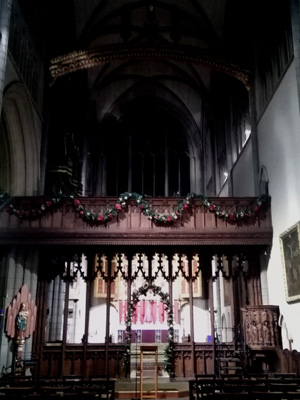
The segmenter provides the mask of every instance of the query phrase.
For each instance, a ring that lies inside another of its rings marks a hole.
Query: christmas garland
[[[125,343],[125,347],[124,360],[123,362],[126,374],[130,373],[129,372],[131,353],[130,349],[131,347],[131,334],[132,318],[134,313],[136,309],[137,304],[141,295],[146,295],[150,289],[154,295],[160,296],[168,315],[167,322],[168,326],[168,330],[167,345],[164,352],[165,360],[165,369],[167,373],[171,376],[173,375],[173,365],[172,358],[174,343],[173,311],[169,298],[168,294],[162,291],[160,287],[150,284],[151,285],[146,284],[137,290],[132,293],[132,300],[128,306],[126,318]]]
[[[62,196],[58,196],[52,198],[45,201],[38,207],[27,209],[19,208],[12,203],[9,203],[7,208],[7,212],[11,215],[15,215],[21,219],[32,220],[43,217],[45,215],[51,211],[52,211],[61,207],[64,202],[65,198]]]
[[[259,197],[253,205],[244,210],[232,211],[227,210],[217,205],[212,201],[202,195],[198,195],[194,193],[189,193],[176,207],[171,213],[158,213],[153,210],[147,201],[142,195],[135,192],[125,192],[120,195],[115,205],[104,212],[96,212],[86,208],[81,203],[80,199],[70,195],[74,209],[83,220],[90,223],[101,224],[105,224],[117,217],[120,212],[125,211],[130,200],[134,200],[137,204],[144,215],[155,223],[162,224],[173,224],[186,212],[191,210],[194,200],[199,200],[201,204],[217,217],[231,222],[235,222],[255,216],[264,206],[268,205],[270,198],[266,195]],[[62,196],[57,196],[53,198],[46,200],[40,207],[31,209],[19,209],[13,203],[9,204],[8,209],[9,213],[17,216],[22,219],[33,219],[41,217],[52,210],[61,207],[66,198]]]

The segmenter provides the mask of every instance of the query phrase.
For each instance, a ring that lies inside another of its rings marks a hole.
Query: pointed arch
[[[38,134],[38,128],[36,124],[32,103],[28,93],[24,85],[19,83],[14,83],[5,90],[4,99],[2,112],[3,120],[0,130],[1,139],[8,151],[6,158],[7,166],[9,172],[6,177],[6,189],[10,195],[17,196],[25,195],[30,196],[38,194],[40,169],[39,157],[40,149],[40,138]]]
[[[126,376],[128,374],[130,367],[130,360],[131,354],[130,350],[131,342],[131,332],[132,318],[138,302],[141,295],[146,295],[148,291],[152,291],[154,295],[158,295],[163,303],[168,315],[167,321],[168,325],[168,337],[167,346],[165,350],[165,368],[167,373],[171,376],[173,373],[173,361],[172,357],[174,341],[173,312],[173,308],[169,298],[169,294],[162,291],[161,287],[151,284],[145,284],[137,290],[133,292],[131,297],[131,301],[128,307],[126,319],[126,331],[125,344],[124,365]]]
[[[268,173],[267,169],[265,165],[262,165],[260,170],[259,181],[259,189],[260,195],[268,195],[269,193],[269,187],[268,189],[269,184],[269,180]]]

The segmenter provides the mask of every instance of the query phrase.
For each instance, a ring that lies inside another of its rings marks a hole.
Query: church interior
[[[0,395],[48,398],[64,397],[157,398],[187,397],[191,400],[204,397],[262,399],[300,399],[300,191],[300,5],[298,0],[35,0],[0,0]],[[234,379],[236,383],[225,390],[223,384]],[[260,388],[252,388],[259,378]]]

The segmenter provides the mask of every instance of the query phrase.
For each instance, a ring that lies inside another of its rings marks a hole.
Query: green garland
[[[171,377],[173,373],[173,365],[172,358],[174,343],[173,311],[172,306],[169,299],[169,295],[162,291],[160,287],[150,284],[151,285],[146,284],[132,293],[132,301],[128,306],[126,318],[125,343],[125,347],[124,360],[123,362],[126,374],[126,376],[129,372],[131,354],[130,350],[131,346],[131,332],[132,318],[136,308],[138,302],[141,295],[146,295],[150,289],[154,295],[158,295],[161,299],[168,314],[167,322],[168,326],[168,330],[167,345],[164,352],[165,360],[165,370]]]
[[[189,193],[175,208],[173,212],[169,213],[158,213],[153,210],[147,201],[142,195],[135,192],[124,192],[119,197],[115,205],[103,213],[92,211],[84,207],[79,199],[72,196],[68,196],[71,198],[74,209],[83,220],[90,223],[101,224],[105,224],[117,217],[118,214],[126,209],[129,201],[134,200],[137,204],[144,215],[155,223],[162,224],[173,224],[186,212],[191,210],[194,200],[199,200],[201,204],[217,217],[231,222],[235,222],[258,215],[257,214],[261,208],[269,203],[270,198],[266,195],[259,197],[253,205],[244,210],[230,211],[220,207],[204,196],[193,193]],[[32,219],[41,217],[52,210],[60,207],[66,199],[62,196],[58,196],[47,200],[38,208],[34,208],[30,210],[19,209],[11,203],[8,207],[8,212],[17,216],[22,219]]]
[[[44,216],[48,213],[52,211],[61,207],[65,200],[66,199],[62,196],[58,196],[51,199],[49,199],[45,200],[39,207],[37,207],[30,209],[24,209],[16,207],[13,203],[9,203],[7,209],[8,213],[11,215],[16,215],[18,218],[28,220],[32,220],[43,217]]]

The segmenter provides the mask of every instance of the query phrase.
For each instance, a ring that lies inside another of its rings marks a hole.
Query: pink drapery
[[[136,305],[135,310],[132,317],[132,323],[134,324],[138,323],[143,324],[150,323],[154,324],[159,323],[161,324],[164,323],[167,317],[166,316],[165,306],[163,302],[159,301],[158,303],[152,300],[142,300]],[[123,300],[119,300],[119,323],[126,321],[127,307],[127,301]],[[178,304],[176,301],[174,304],[174,323],[178,322]]]

